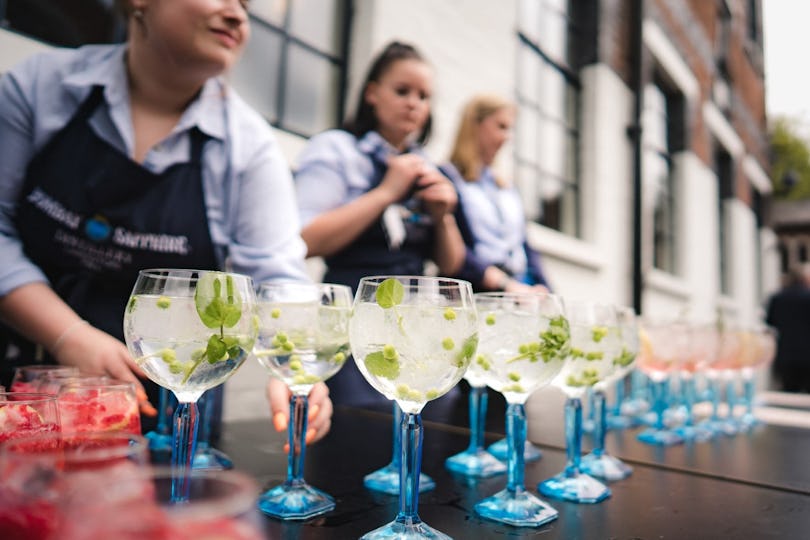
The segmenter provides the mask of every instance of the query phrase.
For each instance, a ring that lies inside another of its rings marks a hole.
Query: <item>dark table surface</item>
[[[476,502],[504,488],[506,475],[475,481],[451,474],[444,467],[444,459],[468,446],[466,398],[432,409],[430,403],[422,414],[425,428],[422,471],[434,478],[438,488],[420,495],[419,514],[424,522],[456,539],[521,538],[568,539],[810,539],[810,430],[763,424],[750,433],[699,443],[658,449],[636,441],[637,429],[608,433],[607,450],[635,467],[631,478],[611,484],[612,497],[598,504],[578,504],[546,499],[560,512],[559,519],[539,528],[517,528],[477,518],[472,509]],[[305,479],[335,497],[336,510],[306,522],[284,522],[265,517],[267,536],[272,539],[353,539],[394,519],[398,509],[398,498],[369,491],[361,484],[364,475],[390,462],[392,418],[389,409],[369,410],[337,406],[330,433],[323,440],[307,448]],[[282,484],[286,470],[283,435],[276,434],[266,419],[226,423],[219,447],[232,457],[237,468],[254,476],[262,487]],[[543,450],[543,459],[526,465],[526,488],[535,493],[537,483],[563,470],[565,462],[561,401],[533,399],[528,409],[529,438]],[[504,434],[503,398],[491,393],[487,421],[487,443],[494,442]],[[587,451],[591,445],[586,435],[582,447]]]

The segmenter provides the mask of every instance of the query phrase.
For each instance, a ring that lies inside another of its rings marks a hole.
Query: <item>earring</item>
[[[144,15],[144,11],[140,8],[136,8],[133,12],[133,17],[138,20],[142,20]]]

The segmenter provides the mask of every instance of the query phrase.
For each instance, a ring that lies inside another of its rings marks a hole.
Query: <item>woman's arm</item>
[[[147,414],[154,414],[154,410],[148,403],[142,386],[135,374],[143,375],[123,343],[108,334],[84,322],[46,283],[34,282],[18,287],[0,299],[0,320],[31,341],[42,345],[60,364],[78,367],[82,372],[104,375],[135,383],[143,411]]]
[[[389,205],[403,199],[416,181],[424,174],[425,167],[424,160],[419,156],[412,153],[389,158],[387,170],[379,185],[347,203],[319,214],[304,227],[302,234],[308,248],[308,256],[330,256],[342,250],[352,243],[370,226],[377,220]],[[316,171],[311,168],[307,172],[308,178],[317,177]],[[332,177],[338,171],[330,170]],[[327,164],[321,164],[319,168],[325,168]],[[328,189],[328,185],[324,185],[322,189]]]

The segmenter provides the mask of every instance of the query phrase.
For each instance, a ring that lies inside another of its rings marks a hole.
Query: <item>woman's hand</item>
[[[145,376],[131,357],[125,345],[114,337],[80,320],[76,326],[67,329],[55,348],[51,352],[59,364],[77,367],[83,373],[109,376],[111,378],[133,382],[136,388],[141,412],[149,416],[155,416],[158,411],[149,403],[142,384],[137,378]]]
[[[415,154],[403,154],[390,157],[387,162],[388,168],[385,175],[377,189],[385,193],[392,203],[404,199],[411,190],[418,179],[426,173],[427,168],[423,158]]]
[[[327,434],[331,426],[331,419],[333,408],[329,395],[329,389],[322,381],[314,385],[308,396],[308,427],[305,439],[306,444],[318,441]],[[266,387],[266,393],[270,405],[273,424],[277,432],[286,431],[289,420],[289,405],[291,393],[285,383],[278,379],[271,378]]]
[[[457,203],[457,193],[451,181],[434,168],[428,168],[416,182],[418,189],[415,197],[423,203],[425,211],[429,214],[435,223],[440,222],[444,216],[453,212]]]

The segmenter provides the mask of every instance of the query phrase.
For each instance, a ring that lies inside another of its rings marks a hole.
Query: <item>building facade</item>
[[[238,91],[274,125],[292,167],[308,136],[338,124],[351,110],[369,59],[392,38],[415,43],[435,68],[434,134],[427,150],[437,162],[447,158],[462,104],[476,92],[496,92],[516,100],[520,113],[511,146],[501,157],[497,168],[520,187],[529,224],[529,242],[542,253],[552,287],[562,295],[637,306],[643,313],[662,316],[688,313],[695,318],[709,318],[721,311],[728,319],[746,323],[760,318],[763,299],[779,285],[779,255],[774,235],[762,216],[771,190],[768,162],[760,0],[409,0],[250,0],[253,36],[244,58],[230,78]],[[0,4],[8,30],[0,30],[0,72],[50,43],[67,44],[120,39],[120,27],[91,35],[50,38],[19,12],[47,2],[8,1]],[[67,16],[83,22],[82,8],[73,6]]]

